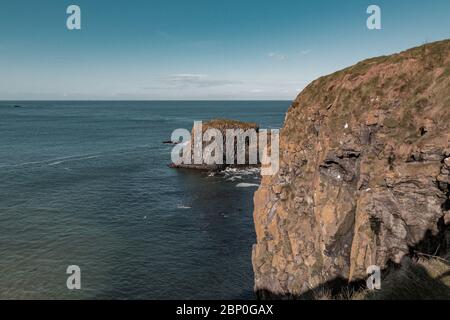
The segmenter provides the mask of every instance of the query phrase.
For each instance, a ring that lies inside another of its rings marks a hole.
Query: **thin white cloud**
[[[277,52],[270,52],[269,54],[268,52],[268,57],[269,57],[276,60],[285,60],[289,57],[287,55]]]
[[[169,82],[188,81],[196,81],[207,78],[209,76],[205,74],[204,74],[182,73],[178,74],[175,74],[164,77],[164,80]]]
[[[268,57],[272,59],[281,61],[289,59],[290,56],[284,53],[280,52],[269,52],[267,55]],[[306,55],[310,53],[311,53],[312,50],[308,49],[304,49],[304,50],[299,51],[296,53],[291,55],[291,58],[296,57],[300,55]]]
[[[202,88],[208,88],[224,86],[231,85],[241,84],[242,82],[234,80],[225,79],[213,78],[206,74],[186,73],[179,73],[165,76],[159,79],[159,85],[155,87],[147,87],[143,89],[179,89]]]

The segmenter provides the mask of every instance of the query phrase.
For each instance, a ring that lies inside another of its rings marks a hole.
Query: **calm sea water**
[[[252,216],[254,187],[240,188],[239,183],[259,183],[257,175],[240,173],[211,177],[201,173],[178,171],[169,168],[171,146],[162,144],[176,128],[192,128],[193,121],[224,118],[258,122],[262,128],[280,128],[290,102],[202,102],[0,102],[0,299],[20,298],[35,299],[53,298],[70,299],[252,299],[253,276],[251,264],[251,247],[255,240]],[[82,291],[68,291],[66,269],[68,265],[80,265],[82,276]],[[13,108],[17,103],[23,108]]]

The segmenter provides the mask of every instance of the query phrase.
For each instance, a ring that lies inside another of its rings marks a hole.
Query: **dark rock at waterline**
[[[203,171],[207,172],[218,173],[230,168],[234,169],[243,170],[251,169],[256,168],[260,168],[260,165],[229,165],[225,164],[219,165],[193,164],[177,164],[179,165],[172,163],[168,164],[168,168],[177,169],[191,170],[198,171]]]
[[[198,165],[192,164],[181,164],[179,165],[172,163],[168,165],[169,168],[176,169],[196,170],[201,171],[216,172],[224,170],[227,167],[224,165],[210,165],[202,164]]]

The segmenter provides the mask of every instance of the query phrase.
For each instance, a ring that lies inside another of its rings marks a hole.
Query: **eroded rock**
[[[281,134],[280,169],[276,176],[263,178],[261,186],[255,195],[254,217],[257,239],[253,249],[253,264],[255,275],[255,290],[265,297],[269,294],[287,296],[301,295],[314,287],[340,279],[345,282],[365,279],[367,266],[376,265],[385,268],[390,262],[397,263],[416,250],[431,254],[442,253],[447,247],[445,234],[448,230],[450,203],[449,195],[450,161],[450,40],[431,44],[388,57],[371,59],[313,82],[300,94],[289,109]]]

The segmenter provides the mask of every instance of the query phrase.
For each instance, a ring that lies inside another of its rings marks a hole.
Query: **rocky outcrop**
[[[196,130],[195,125],[191,132],[191,139],[190,144],[192,157],[190,162],[192,164],[172,164],[168,166],[177,169],[185,169],[205,171],[220,171],[230,167],[238,168],[241,167],[256,167],[261,166],[259,162],[252,164],[249,157],[250,147],[250,139],[248,138],[244,141],[245,153],[245,163],[239,165],[236,157],[238,144],[235,136],[232,145],[234,157],[234,163],[227,163],[226,155],[227,147],[227,130],[232,130],[236,133],[240,131],[249,133],[251,131],[255,132],[256,142],[257,143],[259,127],[256,123],[225,119],[214,119],[202,123],[201,130]],[[199,151],[201,155],[204,149],[209,145],[214,142],[214,138],[212,141],[205,141],[204,136],[206,132],[211,129],[219,131],[223,138],[222,155],[222,164],[208,164],[204,162],[195,164],[194,156],[197,151],[195,149],[195,143],[196,135],[199,135],[199,138],[202,142],[202,147]]]
[[[255,276],[255,290],[261,295],[299,296],[323,284],[345,283],[366,278],[366,268],[372,264],[384,268],[417,251],[433,254],[444,253],[448,248],[446,234],[450,220],[450,40],[427,45],[390,56],[371,59],[313,82],[294,101],[287,114],[280,141],[280,170],[277,175],[263,178],[261,186],[254,196],[254,219],[257,237],[252,259]]]

